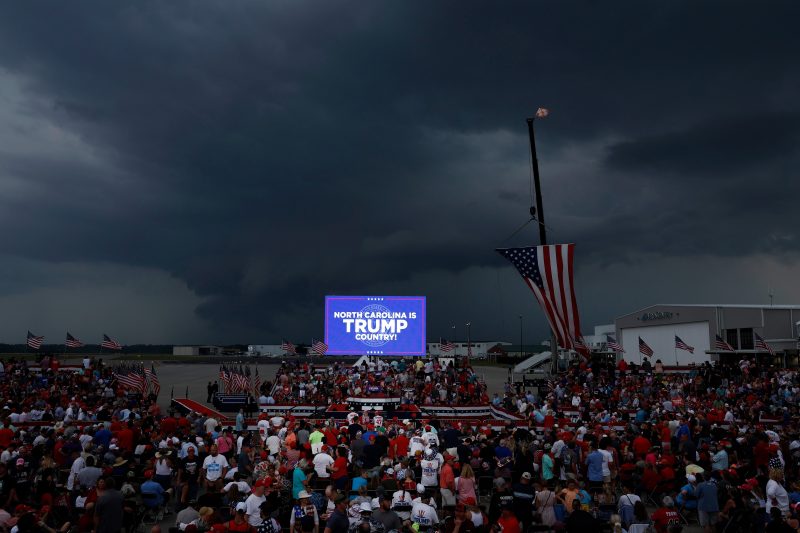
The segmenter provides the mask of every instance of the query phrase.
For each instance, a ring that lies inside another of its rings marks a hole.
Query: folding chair
[[[154,525],[160,523],[164,517],[164,502],[158,502],[158,495],[154,493],[142,493],[141,496],[142,503],[144,510],[142,517],[141,523],[147,525]]]

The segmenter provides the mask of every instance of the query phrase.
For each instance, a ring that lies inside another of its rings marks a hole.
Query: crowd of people
[[[339,363],[316,368],[310,363],[294,361],[284,361],[278,371],[276,385],[270,395],[267,391],[259,403],[305,403],[317,405],[343,404],[348,397],[383,397],[400,398],[401,403],[407,405],[470,405],[485,404],[489,402],[486,386],[469,366],[457,368],[452,361],[444,365],[433,359],[418,359],[411,361],[401,358],[396,358],[389,362],[379,359],[366,361],[356,366]]]
[[[658,369],[598,363],[576,365],[539,392],[509,383],[500,401],[526,418],[524,423],[505,424],[499,421],[404,419],[380,412],[347,413],[343,419],[297,420],[290,413],[259,417],[249,425],[242,412],[229,422],[200,413],[161,412],[155,398],[126,394],[104,363],[87,359],[82,367],[65,373],[56,360],[45,359],[40,372],[33,372],[24,361],[4,361],[0,386],[0,528],[14,532],[46,531],[109,532],[142,530],[142,523],[156,532],[167,522],[171,531],[223,531],[314,533],[420,533],[513,533],[554,530],[579,531],[587,528],[619,532],[674,532],[694,522],[709,531],[794,531],[800,492],[800,432],[797,403],[800,375],[795,371],[766,367],[754,361],[728,367],[704,365],[689,372],[668,374]],[[340,400],[359,391],[386,395],[411,388],[414,402],[443,390],[438,400],[459,403],[464,394],[489,397],[473,370],[399,361],[352,369],[336,364],[322,370],[300,364],[281,365],[273,390],[306,401]]]

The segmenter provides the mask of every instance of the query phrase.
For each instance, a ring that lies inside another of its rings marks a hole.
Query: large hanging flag
[[[715,349],[719,351],[731,351],[731,352],[735,351],[732,345],[723,340],[719,335],[716,335],[715,344]]]
[[[316,354],[322,356],[328,351],[329,347],[325,342],[321,341],[317,341],[312,344],[312,351]]]
[[[145,375],[147,382],[148,388],[154,395],[158,396],[160,389],[160,383],[158,378],[153,364],[151,362],[151,369],[144,369]]]
[[[101,343],[101,348],[113,350],[121,350],[123,346],[113,339],[108,336],[109,335],[103,334],[103,340]]]
[[[606,345],[608,349],[616,352],[625,353],[625,351],[621,345],[613,338],[609,335],[607,335]]]
[[[653,356],[654,353],[651,347],[640,337],[639,338],[639,351],[642,355],[649,356]]]
[[[754,344],[755,348],[759,350],[763,350],[768,351],[770,355],[774,355],[774,351],[771,347],[761,336],[754,332],[755,343]]]
[[[677,349],[681,349],[687,351],[688,351],[693,354],[694,352],[694,347],[690,346],[683,341],[676,335],[675,336],[675,348]]]
[[[220,369],[220,379],[223,385],[223,389],[226,394],[229,393],[231,385],[231,375],[226,366],[221,364]]]
[[[28,331],[27,334],[27,346],[32,349],[39,350],[43,344],[44,336],[37,336]]]
[[[292,343],[289,341],[285,339],[283,339],[281,344],[281,348],[286,354],[295,355],[296,353],[296,346]]]
[[[581,338],[580,322],[573,280],[573,269],[574,243],[520,248],[497,249],[497,251],[515,266],[533,293],[544,312],[557,339],[558,345],[564,348],[576,350],[584,356],[588,356],[588,351],[575,346],[575,339]]]
[[[456,346],[452,342],[445,339],[440,339],[440,351],[444,353],[450,352],[454,350]]]
[[[65,346],[69,348],[79,348],[84,347],[84,343],[67,332],[66,335]]]

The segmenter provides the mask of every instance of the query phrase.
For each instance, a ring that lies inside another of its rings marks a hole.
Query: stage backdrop
[[[328,346],[327,355],[382,355],[386,356],[417,355],[425,355],[426,347],[426,298],[421,296],[326,296],[325,331],[325,341]]]

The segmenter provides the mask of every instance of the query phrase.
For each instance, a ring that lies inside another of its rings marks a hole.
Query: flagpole
[[[674,340],[673,344],[675,359],[676,367],[680,365],[678,365],[677,350],[677,344],[675,340]],[[674,330],[674,337],[678,338],[677,337],[676,332]]]
[[[540,244],[544,246],[547,242],[546,228],[543,207],[543,200],[541,191],[538,161],[535,142],[534,125],[535,115],[526,119],[528,129],[531,155],[531,161],[533,172],[536,207],[531,206],[529,210],[532,219],[536,219],[539,229]],[[551,329],[551,371],[554,375],[558,373],[558,345],[557,336],[555,330]]]

